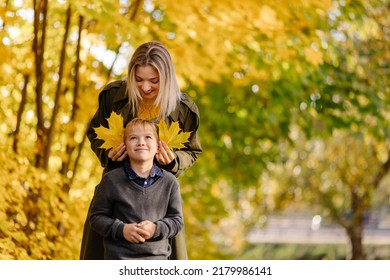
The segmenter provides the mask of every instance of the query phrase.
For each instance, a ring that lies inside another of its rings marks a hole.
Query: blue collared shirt
[[[147,178],[143,178],[137,175],[135,171],[132,169],[128,160],[126,160],[124,165],[124,169],[129,179],[133,181],[139,185],[144,187],[145,188],[149,187],[150,186],[160,178],[163,174],[163,172],[161,168],[154,164],[148,177]]]

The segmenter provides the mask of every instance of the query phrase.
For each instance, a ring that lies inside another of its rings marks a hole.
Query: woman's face
[[[157,96],[159,91],[160,84],[160,80],[158,71],[151,65],[145,66],[137,66],[135,73],[135,78],[136,84],[138,89],[141,94],[143,101],[147,103],[153,103]]]

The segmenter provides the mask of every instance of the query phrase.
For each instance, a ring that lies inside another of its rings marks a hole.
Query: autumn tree
[[[390,39],[387,27],[389,23],[388,1],[356,2],[344,5],[340,3],[330,14],[330,31],[322,34],[324,58],[323,64],[307,76],[302,84],[309,95],[306,101],[301,102],[297,128],[292,139],[298,143],[286,156],[286,169],[281,173],[289,175],[280,180],[287,189],[281,189],[279,195],[285,200],[311,202],[316,210],[344,228],[351,244],[351,259],[365,259],[363,243],[364,236],[365,218],[373,209],[373,200],[379,193],[388,192],[388,187],[382,185],[390,170],[389,121],[389,75],[388,70],[389,52],[384,51]],[[297,137],[302,132],[306,138]],[[313,139],[304,144],[307,139]]]

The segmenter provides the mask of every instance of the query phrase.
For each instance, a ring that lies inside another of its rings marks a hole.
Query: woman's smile
[[[138,90],[141,94],[143,101],[147,103],[153,103],[157,96],[159,92],[160,85],[159,74],[157,70],[151,65],[145,66],[138,66],[136,70],[135,77],[136,82]]]

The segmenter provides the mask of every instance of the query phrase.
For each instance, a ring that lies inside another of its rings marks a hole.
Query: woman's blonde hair
[[[159,113],[161,117],[165,118],[175,110],[177,104],[181,97],[181,93],[178,85],[172,60],[170,54],[163,44],[156,41],[148,42],[141,45],[136,49],[129,63],[127,81],[127,92],[130,105],[134,112],[137,110],[139,102],[142,98],[136,84],[135,76],[137,67],[151,65],[158,71],[160,85],[158,94],[154,104],[159,107]]]

